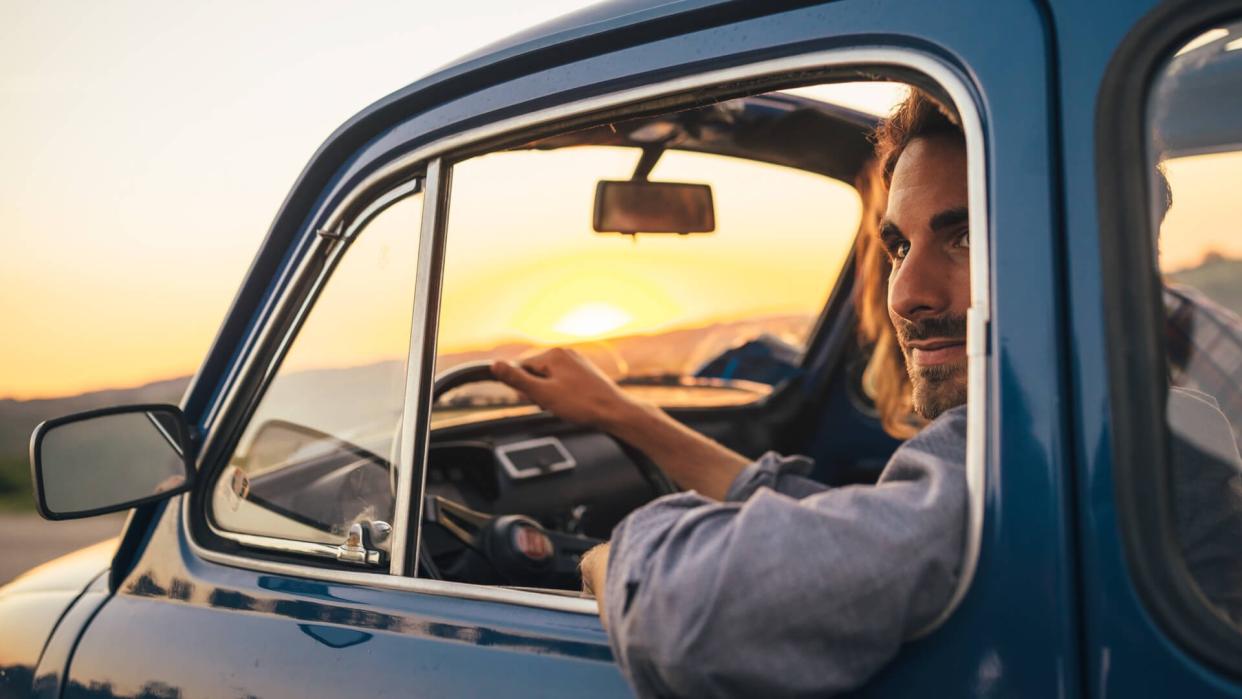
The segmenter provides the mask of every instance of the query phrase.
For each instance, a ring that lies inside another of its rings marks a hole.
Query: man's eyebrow
[[[929,226],[932,231],[938,231],[967,221],[969,217],[967,207],[960,207],[941,212],[935,215],[930,219]]]
[[[877,237],[881,240],[890,240],[894,238],[905,238],[904,234],[896,224],[886,218],[880,224],[877,230]]]

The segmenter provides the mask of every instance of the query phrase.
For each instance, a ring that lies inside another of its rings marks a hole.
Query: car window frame
[[[844,81],[853,78],[873,79],[878,74],[934,85],[948,96],[960,116],[967,139],[969,218],[972,232],[971,309],[968,313],[968,388],[966,473],[969,496],[966,550],[956,589],[941,616],[915,635],[930,633],[952,614],[970,589],[979,558],[983,526],[989,390],[992,330],[986,146],[981,109],[970,79],[959,68],[933,53],[909,47],[877,44],[814,51],[707,71],[688,69],[686,74],[566,103],[491,122],[430,141],[379,166],[340,199],[319,230],[337,230],[378,191],[407,176],[412,169],[425,167],[426,177],[415,311],[407,370],[407,390],[399,462],[418,468],[400,468],[389,572],[385,574],[306,565],[247,552],[229,552],[212,548],[195,538],[189,499],[182,499],[182,518],[191,549],[198,555],[218,563],[267,572],[597,616],[595,601],[545,592],[414,577],[422,514],[422,498],[412,498],[415,488],[424,493],[439,299],[445,249],[446,204],[451,188],[451,172],[445,164],[490,151],[496,144],[524,137],[632,116],[659,99],[663,105],[669,98],[703,99],[711,90],[732,96],[762,92],[761,85]],[[828,325],[821,317],[808,344],[808,352]],[[230,415],[236,395],[229,393],[219,414]]]
[[[1168,483],[1171,465],[1166,415],[1167,383],[1159,378],[1167,365],[1164,337],[1164,314],[1155,245],[1134,244],[1137,235],[1146,243],[1156,226],[1151,205],[1150,148],[1148,113],[1150,92],[1167,62],[1182,45],[1221,22],[1242,20],[1242,6],[1235,0],[1204,0],[1200,2],[1165,2],[1140,20],[1117,47],[1101,83],[1094,126],[1101,274],[1105,327],[1113,457],[1112,470],[1118,530],[1132,582],[1144,606],[1170,638],[1197,659],[1233,677],[1242,679],[1242,632],[1217,616],[1192,580],[1175,536],[1172,497],[1149,484]]]
[[[214,426],[199,455],[215,452],[220,456],[209,470],[203,462],[198,465],[201,484],[183,509],[188,516],[190,500],[202,500],[197,522],[186,516],[182,523],[191,534],[195,524],[200,524],[212,537],[258,555],[311,557],[307,567],[336,566],[356,569],[358,564],[334,557],[340,546],[316,542],[231,531],[216,524],[211,513],[211,494],[272,381],[336,268],[368,225],[390,207],[415,196],[423,195],[426,207],[426,173],[416,167],[401,180],[359,201],[330,227],[317,227],[302,241],[301,254],[295,256],[280,279],[280,291],[274,294],[269,307],[270,315],[253,341],[222,401],[221,414],[225,417]],[[423,256],[421,233],[426,220],[420,220],[419,259]]]

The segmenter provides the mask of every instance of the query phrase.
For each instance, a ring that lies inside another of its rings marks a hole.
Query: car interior
[[[659,405],[684,424],[753,459],[768,450],[809,455],[817,464],[811,476],[830,484],[873,483],[899,441],[884,431],[863,386],[869,348],[859,342],[852,299],[854,239],[865,211],[849,220],[838,267],[813,267],[809,273],[825,285],[797,321],[735,318],[696,327],[663,327],[630,334],[601,332],[579,343],[552,335],[515,343],[501,333],[490,343],[477,341],[466,351],[448,351],[442,324],[430,423],[431,433],[423,482],[417,577],[581,595],[577,566],[584,552],[608,539],[612,528],[631,511],[679,488],[640,452],[608,434],[560,420],[496,383],[489,368],[492,359],[519,359],[540,346],[573,345],[615,377],[623,388]],[[706,99],[692,107],[593,125],[509,145],[495,156],[599,152],[624,162],[627,172],[590,181],[575,205],[592,228],[582,235],[641,252],[683,246],[691,239],[723,239],[731,222],[727,188],[661,177],[659,168],[686,154],[743,162],[834,182],[856,198],[873,150],[868,134],[905,86],[883,82],[889,102],[864,111],[809,90],[789,89],[730,99]],[[374,440],[365,429],[348,433],[279,417],[256,418],[207,496],[210,527],[217,536],[281,560],[300,558],[254,538],[303,541],[385,551],[396,498],[394,416],[388,415]],[[668,367],[649,360],[648,355],[680,341],[696,348]],[[446,289],[454,287],[454,217],[478,208],[452,202]],[[468,189],[468,164],[456,163],[453,195]],[[338,553],[338,561],[313,561],[320,565],[351,567]],[[448,318],[453,308],[446,290],[441,313]]]
[[[576,567],[583,552],[608,539],[612,529],[627,513],[655,498],[678,490],[642,453],[608,434],[569,424],[530,405],[496,400],[454,414],[453,407],[470,401],[445,400],[470,383],[493,381],[487,358],[439,370],[432,421],[419,564],[420,577],[571,592],[581,587]],[[751,458],[770,450],[811,455],[817,463],[816,478],[835,484],[873,482],[898,442],[881,430],[861,385],[866,353],[854,332],[850,302],[851,282],[848,265],[812,328],[806,352],[768,336],[742,338],[701,363],[691,375],[620,376],[618,383],[627,390],[640,391],[686,425]],[[520,145],[514,149],[550,150],[602,146],[630,149],[637,164],[629,182],[638,187],[686,185],[647,180],[664,152],[678,150],[727,156],[800,169],[852,185],[861,176],[873,149],[868,137],[876,116],[791,93],[775,92],[560,134]],[[639,230],[686,235],[704,224],[686,201],[669,205],[663,192],[639,191],[613,208],[636,208],[648,217]],[[594,222],[633,219],[629,211],[599,211],[608,198],[596,196]],[[675,392],[692,396],[680,399],[662,394]],[[615,182],[601,182],[596,194]]]

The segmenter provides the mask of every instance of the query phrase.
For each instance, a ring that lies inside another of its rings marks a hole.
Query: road
[[[117,535],[125,520],[125,513],[83,519],[54,522],[44,520],[35,513],[0,512],[0,585],[6,583],[29,568],[83,547]]]

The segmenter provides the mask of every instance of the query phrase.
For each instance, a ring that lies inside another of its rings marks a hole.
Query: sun
[[[623,327],[632,320],[632,316],[614,305],[604,302],[588,302],[576,306],[559,319],[553,327],[556,332],[578,338],[596,338]]]

